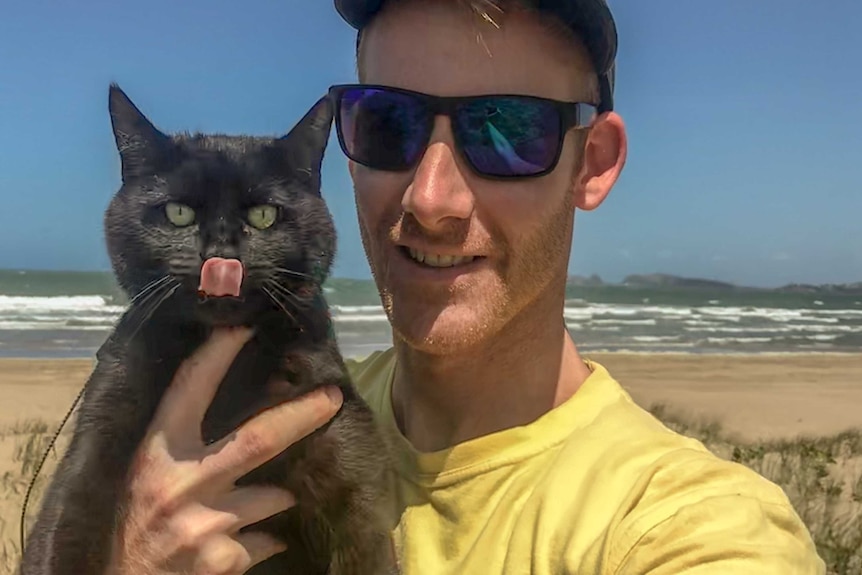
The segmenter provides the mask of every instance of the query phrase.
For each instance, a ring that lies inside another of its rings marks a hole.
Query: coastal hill
[[[781,287],[780,291],[791,293],[822,293],[826,292],[830,293],[851,294],[862,294],[862,282],[856,282],[844,284],[826,284],[822,285],[800,284],[791,284]]]
[[[625,277],[622,284],[626,286],[637,287],[644,287],[663,288],[670,287],[690,289],[695,288],[701,288],[715,290],[737,289],[735,285],[730,283],[712,280],[696,278],[687,278],[666,274],[659,274],[639,275],[630,275]]]
[[[619,290],[657,290],[672,293],[676,290],[700,290],[717,293],[721,292],[744,293],[773,293],[827,295],[862,295],[862,281],[842,284],[810,284],[794,283],[778,287],[751,287],[710,279],[685,277],[662,273],[628,275],[620,282],[607,282],[597,275],[584,276],[572,275],[567,278],[567,287],[587,289],[610,287]],[[94,294],[108,294],[120,301],[124,299],[111,273],[107,271],[59,271],[37,270],[0,270],[0,295],[11,296],[19,295],[32,297],[62,295],[68,296]],[[378,295],[374,282],[370,279],[330,278],[326,284],[341,293],[350,293],[352,297],[375,302]]]
[[[794,283],[775,288],[760,288],[736,285],[728,282],[699,278],[690,278],[660,273],[640,275],[628,275],[619,283],[604,282],[598,275],[584,276],[568,276],[568,286],[583,287],[619,286],[634,288],[661,288],[702,289],[716,291],[765,291],[789,293],[822,294],[826,293],[837,294],[862,294],[862,282],[839,284],[823,284],[819,285]]]

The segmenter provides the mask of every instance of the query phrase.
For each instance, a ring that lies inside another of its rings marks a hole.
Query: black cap
[[[613,109],[613,99],[615,68],[615,60],[617,48],[617,32],[613,17],[605,0],[531,0],[534,7],[539,10],[553,15],[565,24],[582,39],[591,57],[599,79],[600,97],[599,112],[609,111]],[[345,21],[357,30],[362,30],[382,7],[384,0],[335,0],[336,9]]]

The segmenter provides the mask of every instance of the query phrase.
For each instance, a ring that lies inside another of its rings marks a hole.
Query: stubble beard
[[[557,298],[556,283],[565,282],[575,203],[568,189],[549,217],[534,228],[516,245],[506,245],[501,234],[491,233],[497,249],[503,247],[504,258],[491,274],[483,273],[482,277],[463,285],[456,291],[450,289],[447,300],[441,302],[441,294],[394,294],[390,287],[388,261],[384,255],[395,227],[399,225],[402,216],[389,217],[379,223],[377,237],[370,234],[357,204],[357,211],[361,240],[382,304],[393,331],[393,338],[413,349],[431,355],[462,354],[488,343],[514,322],[521,327],[548,320],[542,317],[529,317],[533,311],[540,308],[543,298]],[[445,314],[442,325],[436,325],[438,319]],[[407,302],[399,310],[397,301]],[[423,317],[423,308],[428,315]]]

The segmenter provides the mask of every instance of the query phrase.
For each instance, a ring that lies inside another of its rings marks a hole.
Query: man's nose
[[[414,216],[423,227],[431,231],[443,228],[451,218],[460,219],[468,219],[474,210],[474,198],[464,176],[462,167],[459,163],[449,120],[444,117],[438,117],[428,146],[402,199],[403,210]]]

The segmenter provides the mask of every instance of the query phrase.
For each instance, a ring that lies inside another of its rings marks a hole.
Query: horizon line
[[[666,276],[684,280],[712,282],[724,284],[736,288],[765,289],[779,289],[791,286],[810,286],[815,287],[842,286],[862,284],[862,280],[836,283],[829,282],[823,283],[813,283],[797,281],[766,286],[758,286],[743,284],[738,284],[730,281],[705,277],[691,276],[662,272],[651,272],[647,273],[626,273],[622,280],[614,282],[603,279],[600,274],[595,273],[587,274],[567,274],[567,282],[573,278],[588,280],[594,277],[599,278],[603,285],[625,287],[625,279],[632,276],[644,277],[653,276]],[[58,274],[71,273],[110,274],[113,278],[113,272],[110,268],[106,269],[81,269],[75,270],[69,269],[33,268],[8,268],[0,267],[0,272],[17,272],[54,273]],[[375,281],[372,277],[330,276],[327,280]],[[654,287],[681,287],[679,286],[650,286]]]

